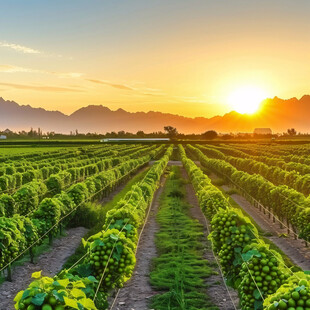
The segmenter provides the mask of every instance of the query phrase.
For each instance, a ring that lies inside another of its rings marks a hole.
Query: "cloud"
[[[21,67],[12,65],[0,65],[0,72],[11,73],[23,72],[30,73],[37,73],[50,74],[58,76],[60,78],[79,78],[83,76],[83,73],[73,72],[57,72],[41,70],[34,69]]]
[[[42,54],[42,52],[38,50],[28,47],[13,43],[3,42],[5,41],[0,41],[0,46],[2,47],[6,47],[14,50],[20,52],[27,54]]]
[[[98,84],[105,85],[118,89],[123,90],[131,91],[131,93],[125,93],[122,95],[127,96],[133,96],[131,95],[138,97],[157,97],[166,96],[166,95],[161,89],[155,88],[151,88],[143,86],[132,87],[124,84],[117,84],[104,80],[88,79],[84,79],[87,81]],[[143,85],[146,83],[142,82],[132,82],[132,83],[137,85],[138,84]]]
[[[13,43],[9,43],[5,41],[0,41],[0,47],[8,48],[9,49],[26,54],[30,54],[39,55],[43,57],[51,57],[62,58],[66,58],[70,60],[74,60],[73,59],[72,57],[66,57],[60,54],[51,53],[47,53],[43,51],[38,50],[33,48],[28,47],[18,44]]]
[[[152,93],[144,92],[140,94],[143,94],[141,95],[148,96],[156,96],[154,97],[159,96],[165,96],[165,94],[163,93]]]
[[[34,70],[21,67],[10,65],[0,65],[0,72],[14,73],[17,72],[33,72]]]
[[[99,84],[110,86],[114,88],[121,89],[121,90],[125,90],[134,91],[135,89],[126,85],[120,84],[115,84],[108,81],[97,80],[91,79],[85,79],[88,81]]]
[[[84,75],[83,73],[75,72],[64,73],[56,72],[47,72],[45,73],[50,73],[56,75],[61,78],[79,78],[83,76]]]
[[[82,92],[82,90],[69,88],[63,87],[45,86],[34,86],[21,84],[5,83],[1,83],[0,81],[0,85],[10,87],[16,89],[32,90],[39,91],[58,92]]]

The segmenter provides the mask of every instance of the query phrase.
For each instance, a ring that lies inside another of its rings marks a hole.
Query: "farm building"
[[[107,138],[105,139],[101,139],[100,142],[138,142],[165,142],[170,141],[170,138]]]
[[[269,128],[255,128],[253,133],[259,135],[272,135],[272,130]]]
[[[3,135],[0,135],[0,140],[4,140],[7,139],[7,136]]]

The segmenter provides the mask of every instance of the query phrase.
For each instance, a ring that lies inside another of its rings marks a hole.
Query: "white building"
[[[0,135],[0,140],[4,140],[7,139],[7,136],[3,135]]]

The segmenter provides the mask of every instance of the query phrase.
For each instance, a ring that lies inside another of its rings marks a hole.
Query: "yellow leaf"
[[[78,305],[76,300],[70,299],[64,296],[64,299],[65,305],[74,309],[78,309]]]
[[[19,291],[21,292],[17,292],[19,293],[15,296],[14,301],[16,302],[14,306],[16,310],[17,309],[19,308],[18,303],[21,299],[23,295],[24,291]]]
[[[40,271],[32,273],[32,278],[33,278],[37,279],[41,277],[41,275],[42,271]]]
[[[84,298],[86,297],[85,293],[81,290],[77,288],[73,288],[70,293],[71,293],[72,296],[79,299],[80,298]]]
[[[79,280],[75,282],[74,281],[73,286],[76,288],[86,288],[85,284],[80,280]]]
[[[57,280],[57,281],[61,286],[66,287],[67,287],[70,282],[70,280],[68,279],[63,279],[61,280]]]
[[[93,301],[94,300],[92,300],[88,298],[89,299],[84,299],[79,301],[79,303],[83,305],[85,309],[92,310],[97,310],[97,309]]]

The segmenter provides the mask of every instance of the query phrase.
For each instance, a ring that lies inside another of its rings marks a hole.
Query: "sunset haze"
[[[0,9],[4,13],[0,21],[0,26],[3,31],[0,40],[0,94],[3,98],[49,110],[58,110],[67,114],[87,105],[104,105],[114,110],[121,108],[131,112],[152,110],[192,117],[221,115],[237,109],[229,103],[228,97],[236,90],[248,85],[262,90],[268,97],[299,98],[308,93],[310,64],[310,25],[308,19],[309,1],[215,1],[122,1],[118,2],[106,1],[30,1],[1,2]]]

